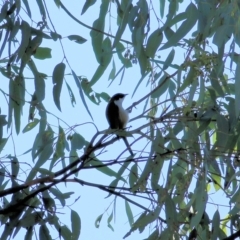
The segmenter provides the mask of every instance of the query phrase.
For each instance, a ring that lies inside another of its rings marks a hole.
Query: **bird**
[[[118,93],[111,97],[106,108],[106,117],[108,122],[111,129],[122,129],[126,128],[127,122],[128,124],[129,116],[128,111],[123,108],[122,104],[124,99],[128,94]],[[134,155],[128,142],[126,138],[127,137],[121,136],[120,138],[122,138],[126,145],[131,155]],[[118,139],[120,137],[117,135]]]

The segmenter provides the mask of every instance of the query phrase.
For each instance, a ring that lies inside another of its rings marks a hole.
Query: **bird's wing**
[[[120,128],[120,124],[121,124],[119,120],[119,116],[117,114],[113,114],[117,112],[118,112],[118,106],[117,106],[114,104],[109,104],[106,109],[106,117],[108,122],[111,129],[118,129]]]

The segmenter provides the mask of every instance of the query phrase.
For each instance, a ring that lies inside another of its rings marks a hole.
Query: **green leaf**
[[[205,210],[206,205],[208,197],[205,187],[205,183],[204,179],[200,178],[202,179],[198,179],[194,193],[194,194],[196,198],[195,202],[196,210],[197,211],[195,215],[191,218],[190,223],[190,229],[191,229],[198,225],[202,218],[203,214]]]
[[[38,47],[35,54],[34,53],[34,58],[44,60],[42,59],[52,58],[51,51],[52,49],[51,48],[43,47]]]
[[[40,45],[42,41],[42,36],[38,35],[32,39],[29,39],[28,44],[25,50],[24,49],[24,53],[21,58],[21,63],[19,71],[19,75],[21,76],[26,65],[27,63],[30,67],[30,65],[34,65],[35,64],[31,62],[33,61],[30,61],[32,55],[36,53],[37,49]]]
[[[239,116],[240,112],[240,59],[237,63],[235,74],[235,110],[236,116]]]
[[[0,57],[1,57],[4,50],[6,46],[9,34],[10,34],[10,32],[8,29],[5,34],[4,40],[2,41],[0,51]],[[1,16],[1,12],[0,14]]]
[[[198,12],[196,6],[192,3],[190,3],[186,10],[187,15],[188,13],[188,18],[183,22],[176,32],[168,41],[162,48],[161,46],[161,50],[174,46],[193,28],[197,20],[198,14]]]
[[[167,27],[168,25],[168,24],[176,14],[178,10],[178,2],[174,1],[171,1],[169,4],[168,9],[168,13],[166,15],[167,20],[165,24]]]
[[[219,47],[221,47],[227,42],[231,39],[232,33],[235,31],[233,25],[231,24],[227,24],[220,26],[216,31],[212,41],[213,41],[213,43]]]
[[[170,39],[174,36],[175,33],[170,27],[166,27],[164,30],[164,33],[168,41]]]
[[[100,79],[104,72],[105,72],[106,68],[105,66],[99,65],[92,78],[90,81],[90,86],[92,86]]]
[[[73,210],[71,210],[71,217],[72,233],[72,240],[78,240],[80,235],[81,227],[81,220],[77,212]]]
[[[79,79],[73,70],[72,69],[72,74],[74,78],[76,84],[79,90],[80,96],[82,100],[84,106],[92,120],[93,120],[93,118],[90,111],[89,110],[84,97],[81,85],[79,81]]]
[[[74,41],[79,44],[82,44],[86,42],[88,40],[78,35],[69,35],[68,38],[69,40]]]
[[[165,73],[163,77],[162,75],[162,78],[159,80],[158,85],[156,88],[159,88],[153,92],[151,96],[153,98],[158,98],[162,96],[164,92],[168,89],[170,80],[168,79],[169,80],[165,80],[167,79],[167,75]]]
[[[51,145],[50,143],[46,145],[41,152],[37,161],[35,165],[35,167],[36,169],[41,167],[46,161],[50,159],[50,158],[53,153],[53,148],[52,143]]]
[[[104,99],[107,103],[110,99],[110,97],[106,92],[102,92],[100,95],[102,99]]]
[[[155,189],[158,187],[158,183],[160,178],[161,171],[164,163],[163,159],[164,160],[158,153],[157,155],[153,163],[152,162],[152,167],[151,180],[152,188]],[[160,146],[160,143],[159,144]]]
[[[110,72],[108,80],[112,79],[110,80],[113,80],[115,77],[116,72],[116,68],[114,58],[112,62],[113,64],[113,66],[111,72]]]
[[[56,162],[59,158],[63,158],[65,154],[64,149],[65,151],[65,147],[66,139],[65,133],[61,126],[59,126],[59,130],[58,139],[56,144],[56,148],[52,159],[50,165],[49,169],[51,169],[51,171],[54,166]]]
[[[197,107],[202,105],[204,101],[205,95],[205,85],[204,80],[202,76],[200,76],[199,79],[200,90],[199,95],[196,106]]]
[[[129,176],[129,182],[130,188],[131,188],[135,185],[138,180],[138,167],[137,163],[134,163],[132,167],[131,166],[131,170]]]
[[[209,78],[211,82],[211,85],[214,89],[215,90],[217,91],[215,92],[221,96],[223,96],[227,93],[224,93],[224,92],[221,85],[220,84],[218,79],[220,78],[218,76],[215,69],[213,69],[210,74]]]
[[[160,13],[162,19],[164,15],[165,1],[165,0],[160,0]]]
[[[188,100],[188,105],[191,109],[193,101],[193,100],[196,94],[196,92],[198,84],[198,79],[195,79],[195,82],[194,80],[190,87],[190,90]]]
[[[17,158],[15,156],[11,161],[11,167],[12,173],[12,177],[15,178],[18,176],[19,170],[19,162]]]
[[[35,91],[34,95],[40,103],[41,102],[44,100],[45,96],[45,83],[44,79],[45,75],[40,73],[39,73],[33,60],[28,62],[28,65],[32,72],[34,76],[34,79]]]
[[[71,195],[72,195],[76,192],[68,192],[63,194],[64,199],[67,199],[71,197]]]
[[[216,212],[214,214],[212,224],[212,228],[213,232],[211,238],[213,239],[217,239],[219,235],[220,227],[219,229],[220,223],[220,215],[218,210],[216,210]]]
[[[105,26],[105,19],[106,15],[109,10],[109,6],[110,2],[108,1],[102,1],[100,8],[99,17],[98,19],[94,21],[92,28],[91,32],[90,30],[90,34],[92,41],[92,46],[97,60],[100,65],[101,63],[102,46],[103,40],[103,34]]]
[[[148,59],[147,55],[146,55],[143,47],[142,47],[138,57],[140,67],[141,73],[142,77],[143,76],[150,71],[151,67],[151,66]]]
[[[188,16],[186,12],[181,12],[183,13],[180,13],[173,18],[173,19],[169,21],[168,26],[169,27],[171,27],[179,22],[183,21],[183,20],[187,19]]]
[[[145,73],[141,78],[139,81],[136,82],[138,82],[133,92],[132,97],[133,97],[141,83],[147,75],[149,73]]]
[[[159,235],[159,229],[157,228],[148,238],[147,240],[154,240],[159,239],[160,236],[161,235],[162,238],[162,231]]]
[[[36,212],[26,215],[24,215],[20,221],[20,225],[23,227],[27,228],[34,225],[35,224],[39,223],[41,221],[44,214],[44,212]]]
[[[0,22],[4,21],[3,20],[7,18],[7,13],[9,4],[8,6],[8,4],[10,3],[6,2],[2,4],[2,6],[0,14]]]
[[[142,230],[140,231],[140,227],[141,229],[147,225],[147,222],[146,224],[145,220],[147,213],[147,211],[146,211],[144,212],[143,212],[140,216],[134,223],[132,227],[128,233],[123,236],[123,239],[126,239],[131,233],[137,229],[139,229],[140,233],[142,232]]]
[[[99,64],[100,64],[101,58],[102,49],[103,35],[104,28],[105,22],[100,20],[101,19],[98,19],[94,21],[92,28],[95,29],[97,30],[90,30],[91,41],[92,39],[92,45],[95,55],[96,58]]]
[[[96,96],[97,98],[97,93],[94,93],[94,92],[90,84],[89,85],[89,81],[85,78],[81,78],[81,86],[84,92],[84,93],[89,99],[90,100],[95,104],[99,104],[99,101],[98,103]]]
[[[1,152],[5,146],[7,142],[8,138],[2,138],[0,141],[0,154]]]
[[[174,58],[175,54],[175,50],[173,49],[172,49],[164,63],[163,66],[162,71],[163,69],[163,71],[167,69],[172,62]]]
[[[61,0],[54,0],[55,3],[58,8],[60,8],[61,4]]]
[[[68,91],[71,101],[72,106],[74,107],[74,104],[76,104],[76,100],[71,88],[70,88],[69,84],[65,81],[65,83],[67,87]]]
[[[111,224],[110,224],[113,218],[113,210],[112,213],[110,215],[107,220],[108,226],[113,232],[114,230]]]
[[[217,142],[214,144],[220,149],[224,149],[225,146],[227,142],[229,135],[229,124],[226,117],[218,113],[216,113],[217,127]]]
[[[41,38],[50,39],[51,41],[52,37],[45,33],[41,30],[31,27],[30,26],[31,31],[31,35],[35,35],[39,37],[39,41]],[[37,45],[39,46],[41,44],[38,43]]]
[[[16,61],[19,61],[22,57],[24,54],[27,47],[29,43],[29,39],[31,38],[31,32],[30,25],[26,22],[23,20],[21,24],[22,38],[21,43],[18,49],[18,55]]]
[[[139,5],[138,7],[137,5],[133,7],[130,12],[128,20],[128,24],[131,32],[132,31],[133,31],[135,26],[137,22],[136,17],[139,13],[138,14],[139,10]]]
[[[99,215],[95,221],[95,227],[98,228],[99,228],[100,224],[103,214]]]
[[[124,67],[128,68],[132,67],[132,64],[130,59],[126,58],[123,56],[123,52],[126,50],[124,46],[121,42],[120,42],[116,44],[116,49],[118,57],[121,62],[124,66]]]
[[[59,34],[55,32],[52,32],[51,30],[50,34],[53,40],[55,41],[59,39],[62,39],[62,36]]]
[[[11,30],[10,35],[8,39],[9,42],[14,41],[14,39],[16,36],[16,35],[20,29],[20,21],[21,20],[17,19],[14,24],[12,31]]]
[[[33,227],[29,227],[27,230],[24,240],[32,240],[33,234]]]
[[[79,150],[83,148],[85,146],[86,142],[84,138],[82,137],[83,136],[77,133],[74,133],[71,137],[71,150]]]
[[[161,209],[162,208],[158,206],[153,210],[155,211],[145,212],[134,222],[134,223],[131,229],[124,237],[125,238],[133,231],[137,229],[138,229],[140,233],[142,233],[147,225],[151,223],[156,220],[159,216],[159,214]]]
[[[15,126],[16,132],[18,135],[20,131],[21,120],[22,108],[24,104],[25,96],[25,85],[24,78],[17,76],[14,80],[10,80],[9,85],[10,83],[10,90],[9,88],[10,94],[10,100],[9,108],[11,107],[14,113]],[[8,114],[12,115],[12,112]],[[8,123],[9,125],[9,123],[10,119],[9,118]],[[11,110],[9,109],[9,110],[10,112]]]
[[[178,91],[179,92],[181,92],[186,89],[189,85],[193,83],[193,81],[196,81],[197,73],[198,73],[194,66],[192,66],[189,71],[187,76],[184,80]]]
[[[0,115],[0,142],[3,136],[3,128],[7,123],[6,119],[6,115]]]
[[[118,173],[114,171],[110,168],[106,166],[104,166],[104,164],[99,160],[95,158],[90,162],[91,167],[92,166],[97,168],[94,168],[99,171],[108,176],[118,177]]]
[[[99,60],[100,64],[100,65],[97,69],[92,78],[90,82],[90,86],[92,86],[98,81],[105,71],[111,61],[112,57],[111,41],[108,37],[104,39],[102,46],[102,53]]]
[[[53,83],[53,94],[54,102],[58,109],[61,111],[60,100],[60,96],[62,88],[63,80],[64,76],[65,68],[66,67],[64,63],[60,63],[56,65],[53,71],[53,75],[52,79]]]
[[[163,34],[161,29],[158,29],[156,30],[149,36],[146,47],[146,55],[149,57],[153,58],[163,39]]]
[[[128,219],[128,221],[131,228],[132,224],[133,226],[134,220],[131,208],[128,202],[128,201],[125,200],[125,209]]]
[[[49,191],[50,192],[55,196],[55,198],[59,200],[62,206],[62,207],[66,206],[66,203],[65,198],[63,193],[56,188],[50,188]]]
[[[60,232],[62,237],[66,240],[72,239],[72,234],[68,227],[65,225],[63,226],[61,226],[59,230],[59,232]]]
[[[22,0],[26,8],[26,11],[28,15],[30,18],[31,19],[32,18],[31,13],[30,6],[29,8],[28,0]]]
[[[124,33],[126,27],[128,22],[129,14],[129,13],[133,6],[131,3],[131,1],[128,1],[128,3],[125,8],[126,9],[121,9],[123,12],[123,16],[120,24],[115,36],[112,48],[113,50],[121,38],[123,33]]]
[[[173,231],[174,231],[174,227],[177,226],[174,224],[177,224],[177,217],[176,206],[172,199],[168,193],[166,193],[166,199],[165,203],[166,211],[166,217],[168,228]]]
[[[86,0],[86,1],[82,9],[81,15],[82,15],[86,12],[89,7],[95,4],[96,0]]]
[[[45,176],[54,177],[54,173],[47,169],[43,168],[39,168],[38,170],[39,174],[40,172],[42,176]]]
[[[46,15],[45,9],[43,4],[42,0],[38,0],[37,2],[40,12],[41,16],[45,19],[47,18]]]
[[[4,189],[3,184],[3,183],[5,176],[5,169],[4,168],[0,168],[0,187],[1,185],[0,190],[3,190]]]
[[[53,152],[53,147],[52,145],[54,140],[53,135],[54,133],[51,128],[48,128],[48,130],[39,135],[37,135],[39,139],[35,139],[36,143],[35,142],[33,148],[36,147],[37,152],[33,155],[37,156],[38,154],[39,156],[37,163],[36,161],[35,168],[39,168],[40,167],[49,159]]]
[[[31,130],[39,123],[39,119],[35,118],[34,117],[33,121],[28,123],[22,131],[22,133],[25,133]]]
[[[104,66],[105,68],[106,70],[106,68],[109,64],[111,60],[112,56],[112,50],[111,41],[109,37],[105,38],[102,44],[102,53],[100,57],[101,58],[100,62],[101,66]]]

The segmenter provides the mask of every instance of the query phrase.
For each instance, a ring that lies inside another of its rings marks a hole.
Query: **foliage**
[[[62,224],[58,213],[59,203],[65,207],[73,192],[61,192],[58,187],[60,183],[79,185],[102,190],[116,201],[120,199],[124,200],[126,216],[129,223],[129,231],[121,236],[126,239],[137,229],[141,234],[149,225],[151,231],[148,240],[163,239],[234,239],[240,236],[239,207],[239,188],[240,124],[239,120],[240,106],[240,60],[237,50],[240,44],[239,24],[240,20],[240,6],[238,1],[165,1],[138,0],[134,2],[130,0],[102,0],[98,9],[99,2],[86,0],[82,5],[81,14],[88,14],[92,7],[100,12],[91,26],[82,22],[71,13],[61,0],[55,0],[55,9],[49,9],[47,0],[36,0],[41,19],[35,20],[30,1],[22,0],[2,1],[0,17],[1,25],[0,72],[8,82],[8,88],[0,87],[1,93],[5,100],[0,107],[7,105],[8,110],[0,114],[1,188],[0,195],[2,199],[0,213],[1,224],[4,228],[1,239],[17,236],[22,228],[26,229],[25,239],[31,239],[37,228],[40,239],[52,239],[50,229],[55,229],[59,237],[66,239],[78,239],[81,232],[81,215],[71,209],[71,224],[67,225]],[[126,148],[112,160],[104,161],[104,151],[117,141],[117,137],[111,138],[103,131],[96,131],[89,141],[75,130],[76,126],[61,127],[63,122],[47,109],[45,100],[48,93],[46,86],[48,75],[39,71],[39,61],[45,61],[53,56],[52,48],[40,45],[46,40],[54,44],[61,43],[64,57],[52,67],[52,100],[57,110],[62,111],[62,91],[66,89],[73,107],[77,103],[73,88],[77,88],[85,110],[93,120],[90,102],[99,105],[101,101],[108,101],[109,97],[106,92],[97,92],[93,89],[100,82],[104,84],[106,71],[110,70],[109,81],[114,82],[118,76],[122,82],[127,71],[134,68],[141,73],[141,79],[132,79],[135,86],[131,94],[141,93],[141,98],[128,108],[134,112],[134,107],[143,106],[141,113],[131,122],[145,121],[142,125],[120,134],[135,137],[131,144],[135,154],[134,157],[124,155]],[[86,43],[88,36],[81,36],[77,33],[64,37],[56,31],[50,17],[57,9],[63,11],[73,22],[89,30],[93,50],[98,67],[94,69],[92,78],[82,76],[72,68],[64,52],[64,40],[74,45]],[[18,136],[35,130],[24,153],[27,165],[18,160],[22,157],[13,150],[4,155],[11,138],[18,142]],[[79,172],[95,169],[110,179],[108,185],[85,181],[79,177]],[[114,207],[106,222],[110,229],[114,229],[112,224],[115,214]],[[58,119],[58,131],[53,128],[51,117]],[[66,80],[68,70],[75,85],[69,84]],[[26,80],[29,75],[33,76],[33,90]],[[99,227],[104,213],[96,218],[95,226]],[[214,195],[221,196],[221,201],[212,201]],[[149,86],[149,90],[140,91],[143,84]],[[137,207],[139,216],[132,211],[133,206]],[[108,29],[112,25],[116,26],[116,31]],[[28,108],[28,121],[26,121],[26,108]],[[213,214],[211,209],[212,205],[216,207]],[[180,53],[184,58],[179,58]]]

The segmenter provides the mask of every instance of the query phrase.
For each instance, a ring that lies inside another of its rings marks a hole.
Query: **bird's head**
[[[110,100],[110,102],[113,102],[117,105],[122,105],[122,103],[126,95],[129,95],[127,94],[118,93],[114,95],[113,95]]]

